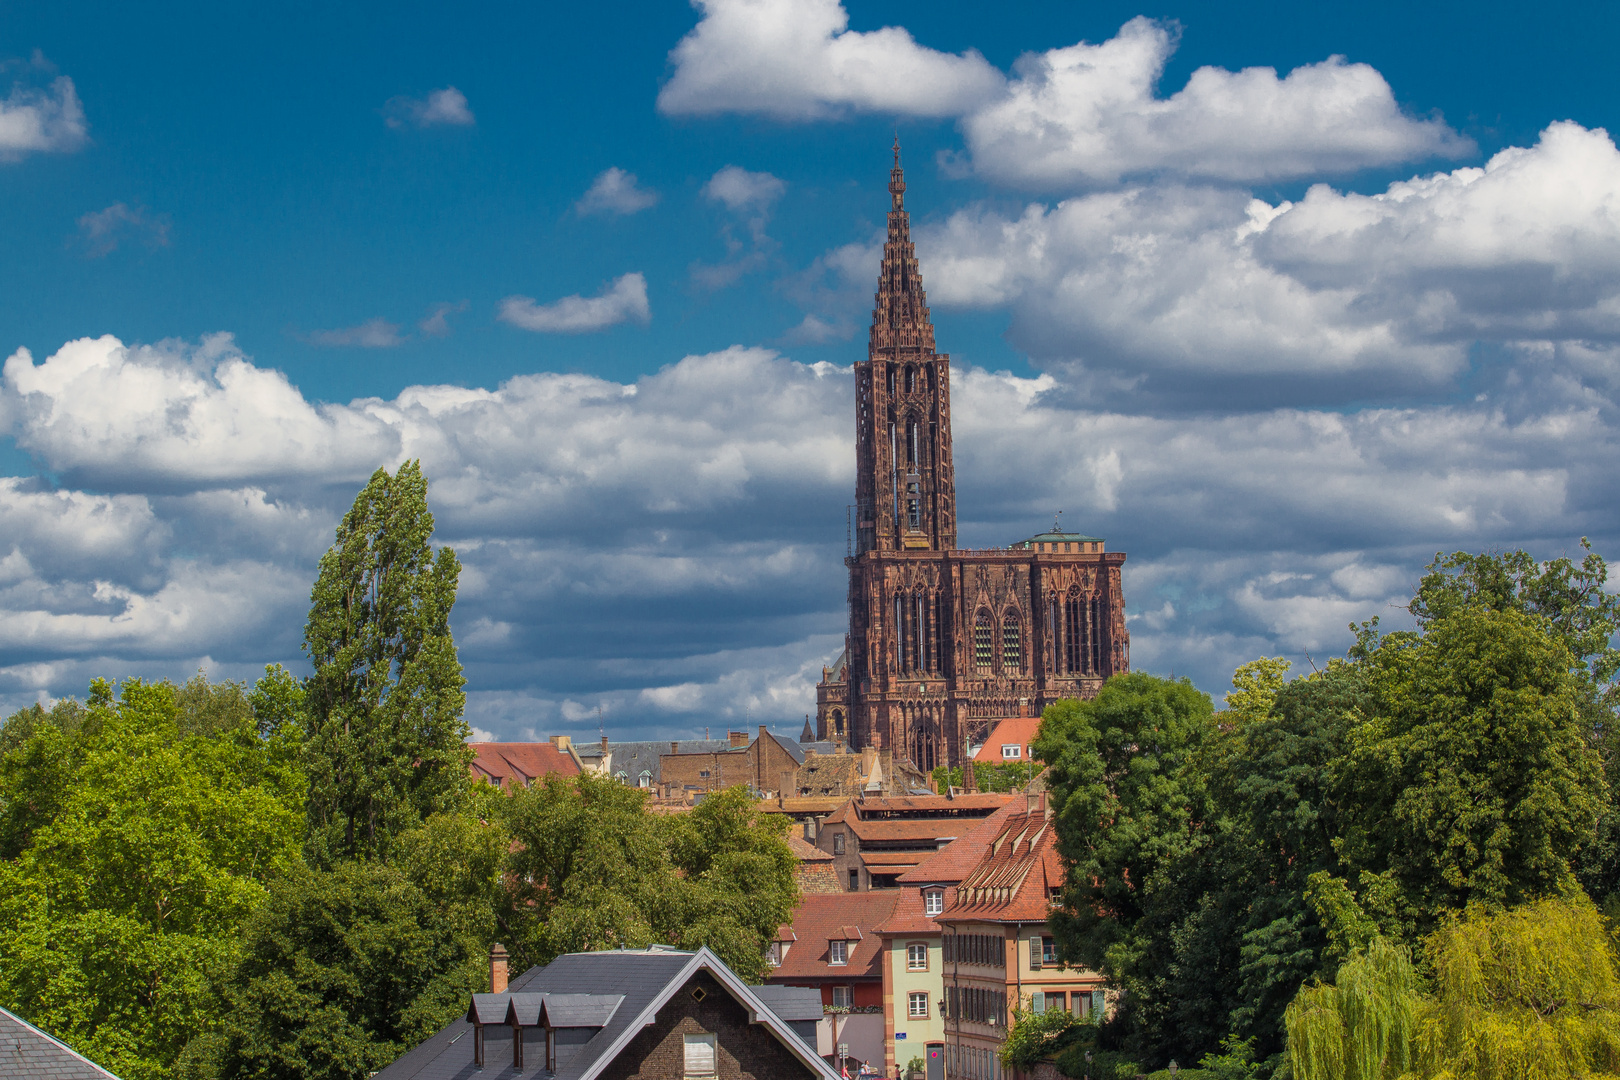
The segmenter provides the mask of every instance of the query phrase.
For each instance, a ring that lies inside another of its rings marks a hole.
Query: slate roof
[[[542,994],[544,1006],[576,1010],[579,1018],[594,1020],[607,1015],[605,1025],[553,1074],[539,1061],[518,1071],[509,1065],[487,1068],[487,1073],[503,1080],[590,1080],[603,1074],[632,1039],[655,1018],[660,1007],[700,969],[706,969],[799,1059],[824,1080],[838,1080],[836,1075],[790,1025],[710,951],[684,952],[655,946],[648,949],[565,954],[543,967],[532,968],[511,982],[507,995],[474,995],[469,1007],[481,1015],[500,998],[502,1018],[513,1002]],[[376,1080],[450,1080],[479,1075],[472,1065],[472,1025],[464,1015],[375,1075]],[[604,999],[619,998],[609,1012]]]
[[[1032,761],[1030,745],[1040,726],[1041,717],[1014,717],[1000,720],[990,733],[974,758],[975,763],[994,764]],[[1016,744],[1021,748],[1019,759],[1004,759],[1002,755],[1003,744]]]
[[[825,1014],[820,991],[814,988],[767,984],[760,986],[751,986],[750,989],[782,1019],[789,1022],[812,1021],[819,1022]]]
[[[640,774],[644,771],[650,773],[650,782],[655,785],[661,782],[660,755],[670,753],[671,741],[610,742],[609,747],[612,754],[612,766],[610,773],[615,776],[624,772],[624,782],[629,786],[638,786]],[[731,748],[728,739],[676,741],[679,753],[702,753],[723,752]],[[575,748],[582,758],[601,758],[600,743]]]
[[[0,1007],[0,1075],[10,1080],[119,1080],[114,1074],[95,1064],[60,1041],[5,1009]]]

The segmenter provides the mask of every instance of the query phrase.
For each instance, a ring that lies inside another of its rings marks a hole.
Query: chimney
[[[1027,811],[1031,816],[1038,815],[1046,816],[1047,812],[1046,792],[1043,790],[1039,792],[1026,792],[1027,804]]]
[[[600,739],[601,748],[603,753],[606,754],[609,750],[609,739],[604,733]]]
[[[728,742],[729,746],[734,748],[747,746],[749,741],[747,731],[728,731]]]
[[[678,753],[678,744],[673,741],[670,744],[670,753],[674,754]]]
[[[506,993],[508,986],[508,954],[503,945],[496,942],[491,948],[490,955],[491,993],[496,994]]]
[[[768,734],[766,725],[760,725],[758,730],[759,732],[759,738],[764,739]]]
[[[566,735],[552,735],[549,740],[558,750],[566,752],[571,749],[571,737]]]

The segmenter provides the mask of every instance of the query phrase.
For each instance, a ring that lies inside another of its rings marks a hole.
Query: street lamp
[[[1172,1059],[1168,1066],[1168,1070],[1173,1080],[1178,1071],[1178,1065],[1176,1061]]]

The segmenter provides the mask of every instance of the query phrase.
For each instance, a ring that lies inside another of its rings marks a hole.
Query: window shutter
[[[1030,959],[1029,964],[1032,969],[1038,969],[1042,967],[1043,957],[1043,941],[1041,936],[1032,936],[1029,941],[1030,949]]]

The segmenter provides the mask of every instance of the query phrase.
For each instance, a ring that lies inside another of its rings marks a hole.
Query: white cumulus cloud
[[[586,192],[575,204],[576,212],[582,215],[602,214],[630,215],[653,206],[659,199],[657,192],[640,187],[636,175],[616,167],[610,167],[599,174]]]
[[[523,329],[540,332],[583,333],[598,331],[625,322],[647,323],[651,317],[644,274],[632,272],[615,279],[596,296],[571,295],[548,304],[541,304],[529,297],[511,296],[501,302],[498,317],[503,321]]]
[[[826,118],[848,111],[879,111],[931,116],[956,116],[1000,91],[1005,77],[975,52],[955,56],[922,47],[903,28],[889,27],[865,33],[848,30],[848,14],[837,0],[693,0],[702,13],[701,21],[669,54],[676,70],[658,96],[658,108],[668,114],[757,113],[788,119]]]
[[[1083,43],[1021,58],[1005,96],[964,116],[963,127],[976,171],[1005,184],[1051,188],[1114,182],[1129,174],[1163,171],[1191,177],[1248,182],[1353,171],[1365,167],[1440,156],[1458,157],[1474,152],[1474,145],[1438,120],[1409,118],[1399,109],[1387,81],[1370,65],[1347,63],[1341,56],[1299,67],[1280,79],[1272,68],[1250,68],[1235,72],[1208,66],[1195,70],[1184,88],[1163,99],[1155,91],[1177,42],[1172,27],[1139,17],[1126,24],[1115,38],[1100,44]]]
[[[87,124],[84,111],[72,80],[66,76],[59,76],[45,89],[16,85],[4,100],[0,100],[0,161],[12,161],[34,152],[69,152],[79,149],[87,140]]]
[[[390,99],[384,107],[385,121],[388,126],[397,128],[409,125],[421,128],[444,125],[451,126],[471,126],[476,122],[465,95],[453,85],[430,92],[424,99],[401,96]]]

